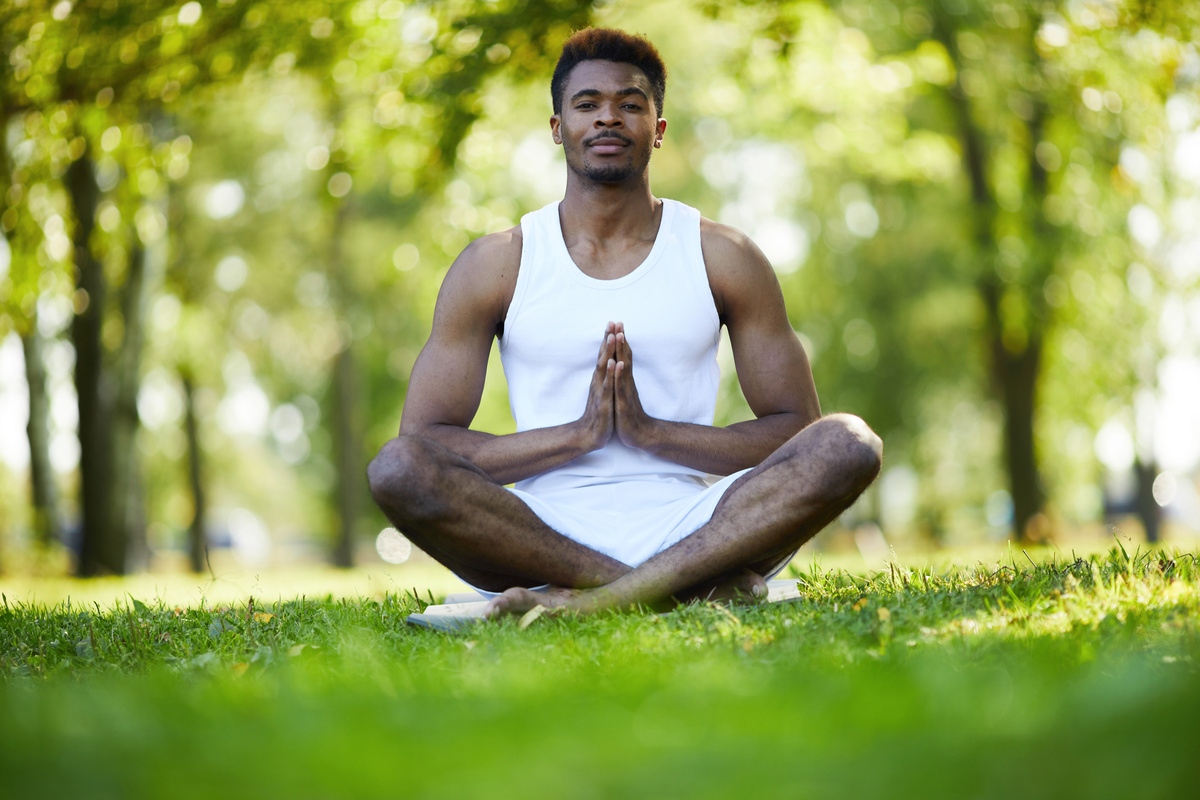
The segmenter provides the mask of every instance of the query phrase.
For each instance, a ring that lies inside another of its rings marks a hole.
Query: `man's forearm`
[[[554,427],[537,429],[505,435],[496,435],[447,424],[426,425],[416,429],[406,430],[402,427],[401,433],[423,436],[466,458],[483,470],[499,484],[512,483],[558,467],[596,448],[585,426],[578,422]]]
[[[814,420],[797,413],[781,413],[733,424],[725,428],[647,418],[643,429],[638,432],[637,440],[631,444],[666,460],[717,475],[725,475],[758,465],[790,438]]]

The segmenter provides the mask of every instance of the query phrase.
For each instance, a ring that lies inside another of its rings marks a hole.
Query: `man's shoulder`
[[[702,217],[700,223],[701,246],[706,267],[712,281],[724,276],[743,274],[750,272],[772,271],[768,260],[752,239],[739,229]]]
[[[511,263],[513,267],[519,266],[522,248],[522,227],[518,225],[503,231],[487,234],[474,240],[465,248],[456,261],[456,265],[460,263],[468,264],[475,268],[494,268]]]
[[[442,284],[441,298],[455,307],[488,308],[498,321],[503,319],[514,290],[520,265],[522,241],[520,225],[506,230],[481,236],[470,243],[452,264]]]
[[[753,302],[765,290],[778,290],[774,271],[766,257],[748,235],[734,227],[716,222],[702,217],[700,225],[701,248],[711,291],[719,313],[724,321],[729,309],[745,301]]]
[[[462,252],[452,265],[447,277],[447,282],[467,281],[479,287],[488,286],[500,287],[515,281],[521,258],[522,238],[520,225],[507,230],[484,235],[472,241]]]

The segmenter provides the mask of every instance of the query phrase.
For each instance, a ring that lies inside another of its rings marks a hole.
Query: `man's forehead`
[[[642,90],[649,97],[651,93],[651,83],[645,73],[638,67],[629,63],[604,60],[587,60],[579,63],[572,69],[565,86],[565,96],[570,97],[578,91],[587,89],[608,90],[617,90],[634,87]]]

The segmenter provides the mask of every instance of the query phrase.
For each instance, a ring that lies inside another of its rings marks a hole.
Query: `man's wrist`
[[[571,424],[570,445],[575,457],[587,454],[603,447],[607,440],[596,429],[588,420],[582,418]]]
[[[658,447],[662,444],[665,425],[664,421],[642,414],[640,418],[636,424],[629,426],[627,439],[625,443],[630,446],[655,454]]]

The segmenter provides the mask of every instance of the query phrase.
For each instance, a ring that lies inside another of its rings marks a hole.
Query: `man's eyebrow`
[[[635,95],[639,96],[648,102],[649,98],[643,90],[637,87],[627,87],[616,92],[617,96],[621,97]],[[570,101],[573,103],[582,97],[599,96],[603,94],[599,89],[587,88],[578,91],[571,96]]]

